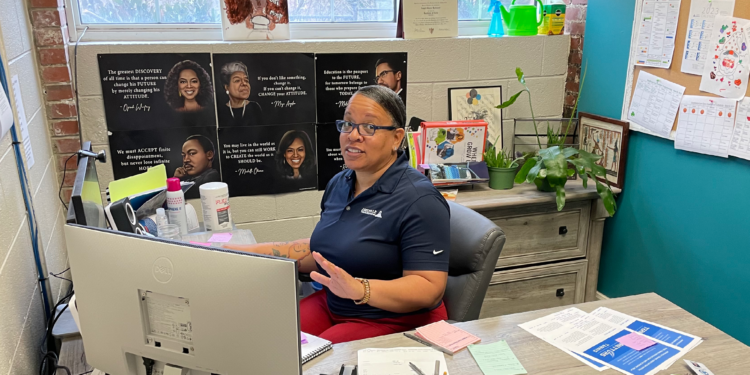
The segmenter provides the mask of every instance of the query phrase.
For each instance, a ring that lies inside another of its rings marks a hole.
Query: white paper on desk
[[[735,4],[735,0],[692,0],[690,10],[690,16],[687,29],[686,34],[681,71],[685,73],[697,75],[702,75],[707,54],[711,52],[712,48],[710,40],[713,31],[714,21],[717,16],[727,17],[732,17]]]
[[[714,375],[714,373],[709,370],[704,364],[687,360],[684,360],[690,369],[697,375]]]
[[[9,100],[4,90],[0,87],[0,139],[4,137],[12,126],[14,121],[12,108],[10,104]]]
[[[358,351],[358,374],[363,375],[413,375],[416,373],[410,368],[409,363],[411,362],[426,374],[434,373],[435,361],[440,361],[440,369],[441,375],[445,372],[450,374],[443,353],[431,348],[407,347],[401,348],[388,348],[384,349],[374,348],[363,349]]]
[[[748,85],[748,78],[750,74],[750,20],[730,17],[716,17],[713,32],[710,39],[711,47],[705,63],[700,86],[701,91],[712,93],[723,97],[738,100],[745,96]]]
[[[598,371],[602,371],[610,367],[599,362],[591,360],[579,354],[574,353],[557,343],[550,340],[554,337],[559,336],[563,329],[567,329],[566,323],[577,319],[586,316],[586,313],[579,309],[575,308],[569,308],[526,323],[518,325],[523,329],[552,345],[592,368]]]
[[[663,137],[669,138],[675,117],[684,93],[685,87],[655,76],[644,71],[640,71],[628,114],[628,119],[634,123],[643,127]]]
[[[745,97],[738,105],[734,128],[729,150],[729,155],[735,156],[745,159],[750,160],[750,97]]]
[[[677,131],[674,147],[682,150],[727,158],[736,116],[736,101],[729,99],[700,96],[684,96],[680,107]]]
[[[637,42],[637,46],[636,65],[663,68],[669,68],[671,64],[675,47],[675,38],[679,15],[681,0],[644,0],[642,10],[639,20],[639,32]]]
[[[20,84],[17,74],[11,78],[18,119],[18,128],[21,134],[27,163],[27,168],[31,168],[34,164],[34,159],[33,152],[27,125]]]

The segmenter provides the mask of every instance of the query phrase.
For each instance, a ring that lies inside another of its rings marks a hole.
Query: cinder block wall
[[[177,52],[252,53],[291,52],[339,53],[388,52],[408,52],[407,115],[435,121],[448,119],[448,105],[447,90],[451,87],[502,85],[504,100],[521,88],[515,77],[515,67],[521,67],[527,75],[527,84],[533,92],[535,115],[541,117],[561,117],[563,110],[571,38],[566,36],[505,37],[501,38],[473,37],[423,40],[302,41],[256,42],[159,43],[89,44],[79,46],[79,66],[80,124],[84,141],[91,140],[97,149],[108,149],[108,140],[97,58],[98,53],[162,53]],[[252,229],[258,241],[281,241],[309,237],[319,218],[321,192],[302,192],[289,194],[231,198],[233,218],[240,228]],[[531,116],[525,100],[504,111],[505,145],[512,143],[513,118]],[[111,165],[97,165],[102,189],[113,179]],[[198,200],[191,202],[200,212]],[[68,53],[73,58],[72,46]]]
[[[26,211],[10,132],[0,139],[0,374],[38,374],[41,357],[40,346],[45,327],[45,316],[37,278]],[[28,160],[24,159],[39,230],[39,244],[45,256],[48,271],[58,273],[68,268],[63,232],[64,219],[62,206],[57,197],[58,189],[57,167],[50,142],[51,133],[48,129],[46,110],[43,105],[44,95],[41,86],[41,78],[37,65],[38,57],[31,31],[31,21],[24,0],[0,0],[0,53],[9,82],[14,75],[18,75],[21,94],[35,162],[33,166],[29,167]],[[52,277],[50,295],[53,303],[57,301],[70,284]],[[15,109],[14,91],[10,86],[10,98]],[[71,275],[67,272],[60,275],[69,279]],[[14,111],[16,124],[20,120]],[[20,129],[15,130],[21,140]]]

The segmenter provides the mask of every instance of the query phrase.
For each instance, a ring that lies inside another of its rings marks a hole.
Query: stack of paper
[[[681,357],[701,343],[702,338],[629,316],[607,308],[601,307],[589,314],[575,308],[570,308],[518,326],[573,356],[577,359],[600,371],[611,368],[627,374],[638,375],[651,375],[670,366]]]
[[[449,371],[445,359],[444,354],[431,348],[425,348],[406,347],[400,348],[374,349],[376,348],[363,349],[358,351],[358,374],[363,375],[414,375],[415,373],[408,364],[412,363],[419,369],[426,374],[432,374],[435,367],[435,362],[439,360],[439,370],[442,375],[449,375]]]
[[[473,335],[453,325],[449,324],[445,321],[440,321],[423,327],[417,328],[416,333],[417,336],[435,345],[443,348],[453,353],[460,351],[469,345],[482,341],[479,337]]]
[[[505,341],[499,341],[495,343],[483,345],[470,345],[468,349],[480,368],[484,375],[518,375],[527,374],[527,372]]]

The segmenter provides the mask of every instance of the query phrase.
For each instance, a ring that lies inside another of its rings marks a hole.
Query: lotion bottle
[[[175,224],[179,226],[181,235],[188,235],[188,229],[185,205],[185,199],[183,191],[182,191],[179,178],[167,178],[167,196],[166,200],[167,202],[169,224]]]

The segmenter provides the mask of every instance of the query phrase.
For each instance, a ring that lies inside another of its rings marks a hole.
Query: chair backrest
[[[448,202],[450,207],[450,220],[451,244],[449,270],[449,275],[443,300],[446,306],[449,319],[458,322],[474,320],[478,319],[482,304],[497,262],[506,239],[504,232],[490,220],[475,211],[454,202]]]

